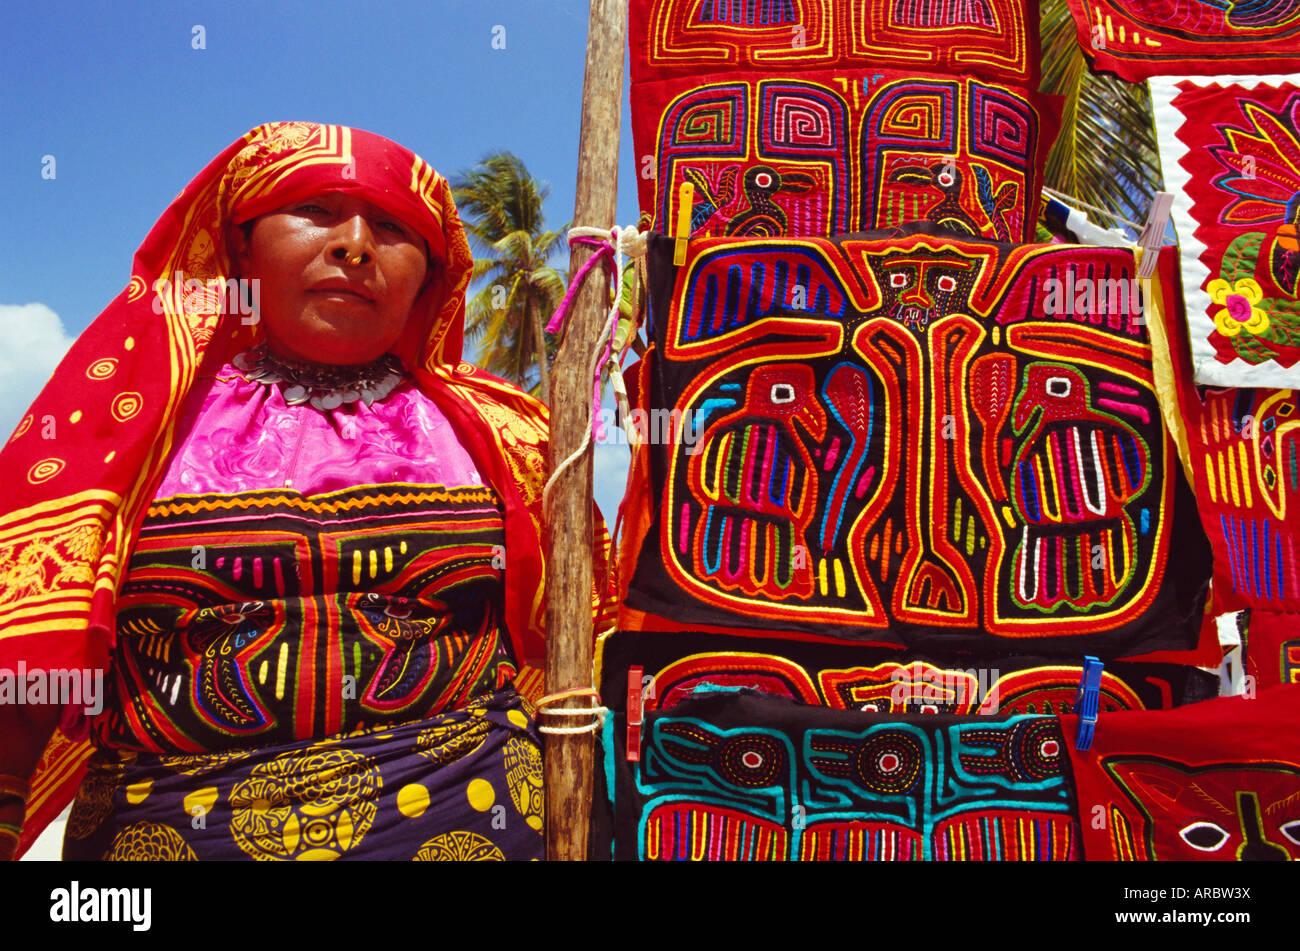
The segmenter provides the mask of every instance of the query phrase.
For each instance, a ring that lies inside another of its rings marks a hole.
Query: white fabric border
[[[1175,135],[1183,117],[1172,106],[1172,100],[1179,94],[1178,83],[1189,82],[1202,88],[1208,85],[1254,87],[1262,84],[1276,87],[1283,84],[1300,85],[1300,75],[1226,75],[1211,77],[1163,77],[1148,79],[1158,148],[1166,190],[1173,193],[1172,216],[1180,249],[1184,292],[1195,382],[1217,386],[1250,387],[1300,388],[1300,364],[1288,370],[1271,361],[1256,366],[1238,358],[1227,364],[1219,362],[1207,338],[1214,326],[1208,312],[1213,303],[1204,288],[1212,276],[1200,259],[1206,245],[1195,237],[1196,224],[1191,214],[1192,200],[1185,190],[1191,176],[1179,163],[1189,150]]]

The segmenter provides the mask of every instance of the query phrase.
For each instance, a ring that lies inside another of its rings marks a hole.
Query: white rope
[[[592,432],[598,408],[594,403],[584,433],[583,439],[578,448],[560,463],[545,484],[542,495],[544,508],[549,506],[549,497],[555,483],[562,473],[579,460],[591,444]],[[604,338],[609,334],[611,318],[605,322],[600,336],[601,342],[593,354],[589,367],[588,379],[594,379],[603,353],[604,345]]]
[[[623,228],[615,227],[608,230],[584,226],[573,226],[568,231],[569,236],[588,237],[611,241],[615,246],[615,251],[629,257],[641,257],[645,255],[647,244],[647,233],[638,231],[635,227],[630,226]]]
[[[591,715],[595,718],[586,725],[574,727],[551,727],[538,722],[537,728],[539,732],[564,735],[590,733],[602,729],[609,709],[598,705],[587,708],[553,710],[545,709],[538,710],[538,718],[545,716],[584,716]]]
[[[611,346],[611,355],[604,368],[600,364],[621,312],[624,263],[624,256],[639,257],[646,255],[647,237],[632,226],[622,228],[615,226],[608,231],[584,226],[576,226],[569,229],[570,236],[592,237],[607,240],[614,247],[615,261],[615,291],[610,311],[597,338],[596,346],[592,354],[587,377],[595,387],[602,369],[622,377],[616,355]],[[580,459],[590,446],[600,407],[599,400],[593,399],[583,438],[578,448],[561,462],[548,479],[543,489],[543,507],[549,506],[550,493],[559,476]],[[626,394],[625,386],[615,386],[616,392],[620,389]]]
[[[602,715],[600,718],[585,726],[579,727],[550,727],[543,725],[537,726],[538,731],[545,734],[551,734],[570,735],[577,734],[594,733],[603,728],[604,718]]]

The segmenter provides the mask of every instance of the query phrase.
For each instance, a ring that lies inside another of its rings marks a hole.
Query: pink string
[[[604,367],[611,358],[620,320],[615,319],[611,327],[598,367]],[[603,442],[607,434],[600,416],[598,412],[593,419],[593,438],[599,443]],[[593,382],[593,389],[592,406],[598,406],[600,399],[600,373],[599,368]],[[616,306],[621,307],[621,300],[616,302]]]
[[[569,237],[569,245],[581,244],[598,249],[581,267],[570,284],[562,301],[545,328],[546,332],[553,334],[558,333],[565,323],[571,303],[587,272],[599,261],[603,259],[613,260],[614,248],[608,241],[582,236]]]
[[[548,333],[555,334],[562,329],[567,319],[571,304],[588,271],[602,259],[609,260],[612,265],[615,257],[615,248],[610,241],[584,236],[572,236],[568,239],[571,247],[577,244],[594,247],[596,251],[581,267],[570,284],[562,301],[545,328]],[[592,428],[593,438],[599,443],[605,439],[605,430],[599,413],[593,413]],[[599,369],[593,382],[592,408],[597,407],[600,399],[600,380]],[[613,330],[611,336],[599,366],[603,366],[612,351]]]

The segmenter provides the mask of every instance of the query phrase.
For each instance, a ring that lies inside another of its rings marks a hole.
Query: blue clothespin
[[[1076,750],[1087,751],[1092,744],[1099,711],[1100,685],[1104,664],[1096,656],[1085,656],[1082,678],[1071,710],[1078,715],[1078,729],[1076,739]]]

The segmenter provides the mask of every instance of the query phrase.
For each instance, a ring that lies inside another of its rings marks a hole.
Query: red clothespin
[[[643,721],[643,667],[633,666],[628,670],[627,691],[627,762],[639,762],[641,755],[641,729]]]
[[[1139,280],[1148,280],[1154,275],[1160,250],[1163,244],[1174,196],[1167,192],[1156,192],[1144,229],[1138,240],[1138,244],[1143,250],[1142,260],[1139,266],[1137,276]]]

